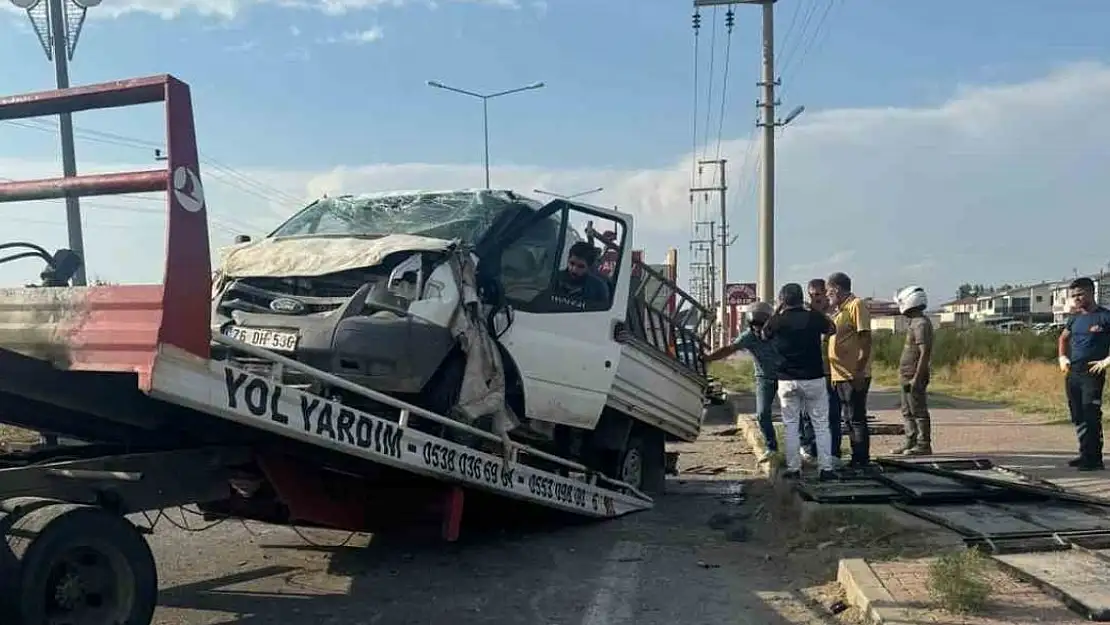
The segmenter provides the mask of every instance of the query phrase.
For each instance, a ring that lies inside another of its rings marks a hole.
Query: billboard
[[[729,342],[742,331],[742,307],[757,301],[756,290],[756,283],[748,283],[729,283],[726,288],[726,296],[729,318],[724,325],[729,331],[728,336],[724,337],[724,342]]]

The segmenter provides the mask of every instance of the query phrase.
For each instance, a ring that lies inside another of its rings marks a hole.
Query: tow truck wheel
[[[6,531],[7,553],[2,554],[0,581],[3,585],[1,621],[6,625],[150,625],[157,600],[157,573],[153,556],[144,538],[132,524],[123,518],[97,507],[66,503],[56,503],[33,509],[14,521]]]

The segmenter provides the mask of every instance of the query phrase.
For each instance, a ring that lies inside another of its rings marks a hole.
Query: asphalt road
[[[685,446],[680,466],[696,471],[715,470],[718,494],[699,494],[690,480],[708,478],[686,473],[651,510],[609,522],[557,527],[507,528],[465,537],[457,544],[385,543],[358,534],[346,547],[333,547],[348,535],[317,530],[301,531],[316,547],[288,528],[230,521],[203,532],[183,531],[161,520],[151,540],[159,566],[162,590],[156,625],[207,625],[215,623],[305,625],[513,624],[530,625],[706,625],[748,623],[764,625],[811,624],[824,622],[801,601],[794,581],[756,545],[711,528],[708,521],[715,513],[742,510],[747,503],[720,494],[746,476],[739,472],[750,458],[737,439],[719,435],[719,426],[702,442]],[[202,527],[201,519],[171,512],[176,523]]]

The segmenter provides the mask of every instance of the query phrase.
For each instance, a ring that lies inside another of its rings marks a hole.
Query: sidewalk
[[[1064,424],[1049,424],[1034,415],[1020,415],[996,404],[934,396],[932,400],[933,447],[937,454],[946,457],[976,456],[989,458],[998,465],[1007,466],[1085,494],[1110,498],[1110,472],[1081,473],[1067,466],[1067,461],[1075,456],[1077,443],[1072,426]],[[1066,624],[1088,622],[1077,614],[1033,585],[998,572],[993,575],[993,593],[986,614],[962,618],[933,608],[926,582],[929,563],[928,559],[869,563],[862,560],[843,561],[838,577],[853,603],[870,616],[872,622],[895,623],[945,623],[953,625],[1008,625],[1029,623]],[[901,423],[898,393],[879,391],[871,394],[868,411],[884,423]],[[877,436],[872,438],[872,455],[884,455],[900,444],[900,437]]]
[[[1000,405],[940,396],[931,396],[933,447],[936,454],[948,457],[972,456],[987,457],[997,464],[1019,470],[1087,495],[1110,498],[1110,472],[1082,473],[1066,465],[1077,453],[1077,442],[1073,428],[1067,424],[1050,424],[1034,415],[1016,414]],[[877,416],[880,422],[901,423],[898,393],[884,391],[871,393],[869,400],[869,413]],[[884,455],[901,443],[900,437],[872,437],[872,455]]]
[[[1082,473],[1066,465],[1076,454],[1077,444],[1073,428],[1067,424],[1052,424],[1034,415],[1016,414],[1002,405],[933,395],[931,399],[933,446],[938,455],[945,457],[988,457],[997,465],[1010,467],[1084,494],[1110,499],[1110,472]],[[848,602],[861,610],[869,621],[907,625],[921,623],[956,625],[1013,625],[1029,623],[1067,625],[1088,622],[1033,584],[1017,580],[1001,572],[992,574],[993,591],[987,611],[979,616],[956,616],[935,608],[927,587],[929,559],[870,562],[858,560],[842,560],[838,580],[846,592]],[[902,422],[898,392],[875,390],[870,395],[868,412],[876,418],[876,423],[897,424]],[[872,456],[885,456],[903,442],[901,436],[872,436]],[[740,415],[750,418],[754,405],[752,398],[743,396],[737,399]],[[758,440],[758,434],[749,420],[745,433]]]

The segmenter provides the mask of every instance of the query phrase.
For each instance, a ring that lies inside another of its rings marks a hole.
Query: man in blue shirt
[[[1065,373],[1065,388],[1071,420],[1076,429],[1080,455],[1067,464],[1081,471],[1104,470],[1102,414],[1101,406],[1107,368],[1110,364],[1110,310],[1098,305],[1094,298],[1094,282],[1089,278],[1083,277],[1073,280],[1069,285],[1069,295],[1075,312],[1068,320],[1058,342],[1058,358],[1061,371]]]
[[[759,461],[768,461],[778,448],[772,420],[772,404],[777,392],[777,370],[780,358],[772,341],[762,337],[762,330],[774,311],[768,303],[758,302],[750,306],[745,310],[750,316],[748,328],[737,337],[732,344],[711,352],[704,357],[707,362],[724,359],[741,350],[747,351],[751,354],[754,365],[754,382],[757,420],[766,443],[766,450]]]

